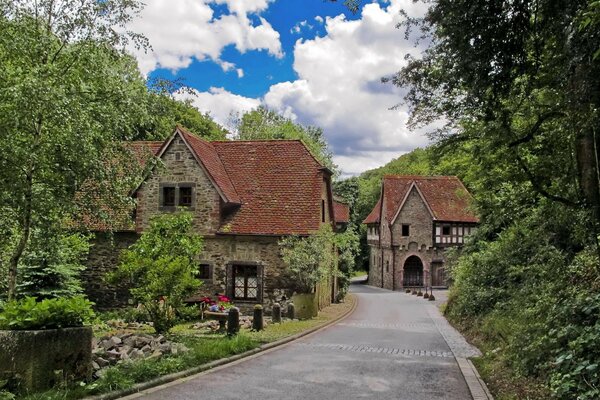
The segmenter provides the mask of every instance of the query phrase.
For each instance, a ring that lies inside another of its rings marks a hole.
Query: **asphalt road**
[[[153,389],[128,398],[164,400],[195,399],[243,399],[278,400],[287,399],[344,400],[353,399],[468,400],[472,398],[447,341],[452,343],[452,335],[448,335],[434,305],[427,301],[401,292],[392,292],[354,283],[351,289],[359,298],[358,307],[352,315],[331,327],[279,349],[216,371],[209,372],[167,387]]]

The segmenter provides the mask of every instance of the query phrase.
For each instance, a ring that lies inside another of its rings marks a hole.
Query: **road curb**
[[[318,332],[327,328],[344,319],[350,315],[356,310],[358,303],[358,297],[352,294],[347,294],[354,299],[354,304],[349,310],[332,320],[299,333],[279,340],[274,342],[264,344],[252,350],[229,357],[213,361],[190,369],[167,375],[145,382],[134,385],[130,388],[90,397],[86,397],[81,400],[112,400],[117,399],[144,391],[153,388],[174,382],[183,378],[190,378],[196,375],[239,361],[252,357],[283,346],[299,339]]]
[[[455,357],[461,371],[469,389],[471,393],[473,400],[493,400],[493,397],[489,391],[485,383],[480,376],[477,370],[470,359]]]

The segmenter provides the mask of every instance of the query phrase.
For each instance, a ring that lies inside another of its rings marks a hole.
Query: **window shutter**
[[[226,291],[225,295],[231,299],[233,299],[234,295],[234,290],[233,269],[233,265],[228,263],[226,266]]]

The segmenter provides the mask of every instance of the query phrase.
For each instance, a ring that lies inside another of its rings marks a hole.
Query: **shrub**
[[[157,215],[151,220],[149,228],[143,233],[138,241],[122,253],[121,262],[118,268],[107,277],[110,282],[115,283],[125,280],[129,281],[131,295],[137,302],[143,305],[154,325],[154,329],[159,333],[168,332],[176,323],[176,312],[184,306],[184,300],[197,291],[202,282],[196,278],[198,271],[198,265],[197,258],[202,248],[202,238],[193,232],[193,217],[191,213],[182,212],[171,214]]]
[[[0,329],[9,330],[27,330],[52,329],[74,327],[78,327],[90,324],[95,317],[92,307],[93,303],[81,296],[70,298],[46,299],[38,302],[34,297],[27,297],[21,300],[6,303],[4,309],[0,314]]]
[[[315,289],[316,284],[326,277],[335,275],[337,271],[336,267],[337,259],[335,252],[336,237],[329,225],[324,225],[318,232],[308,237],[291,236],[280,241],[281,251],[282,257],[288,268],[287,272],[290,279],[295,285],[295,289],[301,293],[312,293]]]

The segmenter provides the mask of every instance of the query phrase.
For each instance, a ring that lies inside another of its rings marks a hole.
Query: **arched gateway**
[[[420,258],[414,255],[407,258],[404,264],[404,270],[403,275],[404,279],[403,286],[406,287],[418,287],[423,286],[423,264]]]

